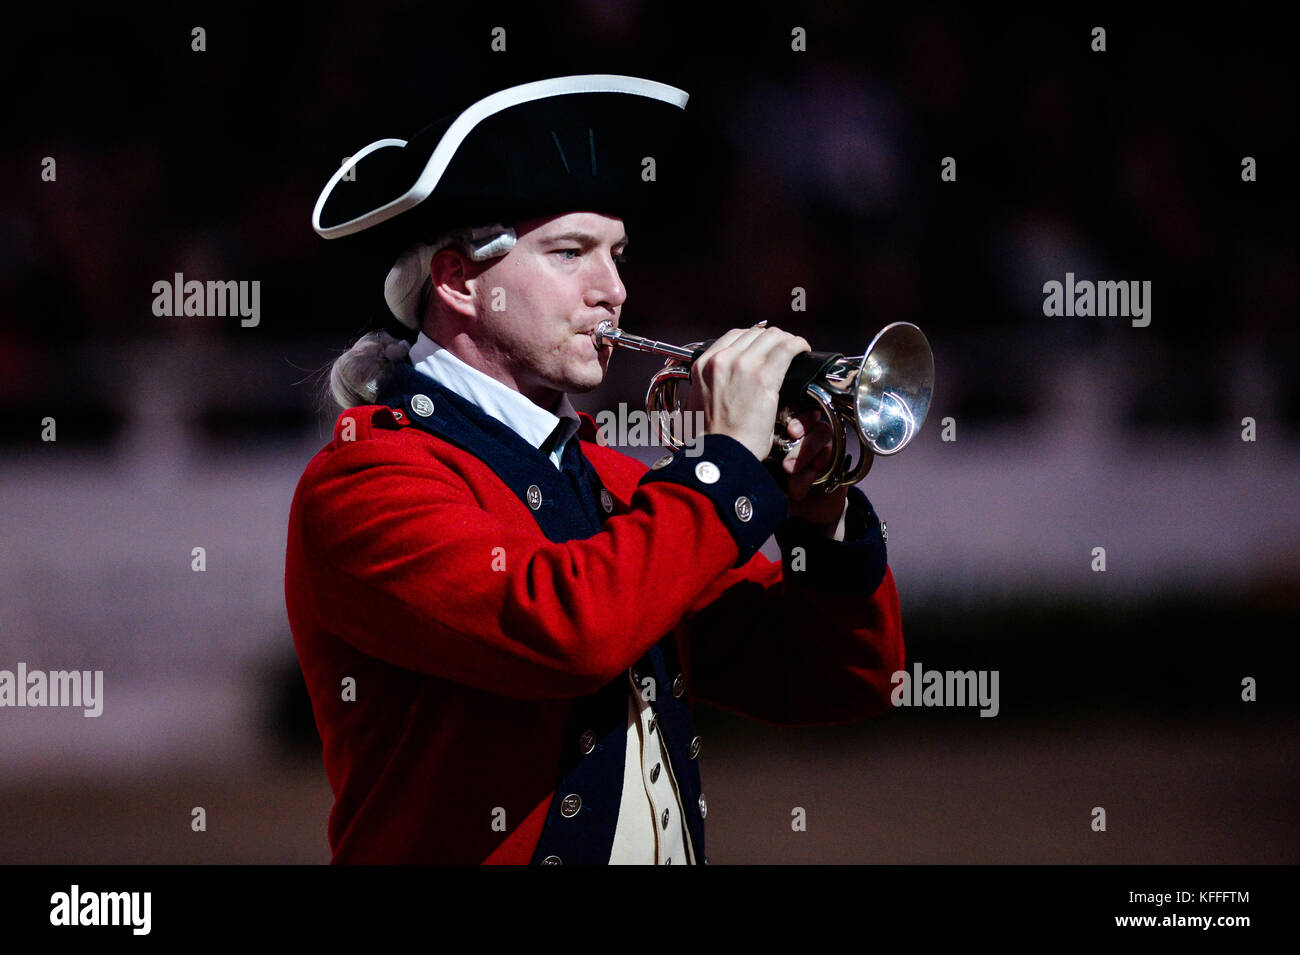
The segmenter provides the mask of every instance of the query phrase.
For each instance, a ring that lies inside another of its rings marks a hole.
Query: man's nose
[[[608,253],[593,257],[593,274],[585,297],[588,308],[606,305],[615,308],[621,306],[626,299],[627,293],[619,275],[617,265]]]

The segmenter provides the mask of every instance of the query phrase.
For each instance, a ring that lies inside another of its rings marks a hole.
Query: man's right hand
[[[770,327],[755,327],[745,329],[731,329],[721,336],[693,363],[688,411],[701,410],[704,414],[704,434],[726,434],[747,447],[761,461],[771,452],[780,390],[790,364],[795,355],[812,349],[804,338]]]

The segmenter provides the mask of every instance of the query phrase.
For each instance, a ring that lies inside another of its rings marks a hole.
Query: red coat
[[[705,489],[650,477],[641,462],[595,443],[595,422],[583,415],[581,449],[613,496],[614,513],[595,536],[555,544],[542,533],[530,508],[477,456],[412,424],[411,414],[373,404],[341,413],[332,441],[310,461],[296,491],[289,524],[285,587],[289,619],[323,743],[325,767],[336,799],[327,829],[334,862],[528,862],[552,800],[572,702],[617,679],[667,633],[674,632],[691,700],[705,701],[774,725],[814,725],[855,720],[889,709],[890,675],[904,666],[898,596],[880,548],[878,583],[858,592],[830,566],[837,542],[806,547],[807,571],[795,574],[757,553],[735,568],[744,551]],[[354,699],[345,699],[347,678],[354,680]]]

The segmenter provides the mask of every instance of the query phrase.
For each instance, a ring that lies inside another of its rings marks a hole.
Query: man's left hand
[[[814,481],[830,466],[833,449],[833,429],[820,412],[808,412],[791,417],[785,427],[792,439],[803,439],[797,447],[788,452],[780,466],[786,478],[786,491],[789,498],[790,515],[807,521],[821,529],[826,536],[842,539],[842,532],[838,533],[846,507],[848,486],[827,493],[824,485],[813,485]]]

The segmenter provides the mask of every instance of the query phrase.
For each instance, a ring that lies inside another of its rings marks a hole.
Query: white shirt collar
[[[421,332],[409,352],[409,358],[415,369],[431,378],[513,430],[532,446],[539,449],[562,421],[566,427],[549,457],[558,469],[561,465],[562,453],[568,441],[578,430],[580,418],[565,394],[555,414],[542,408],[520,393],[462,361],[445,348]]]

